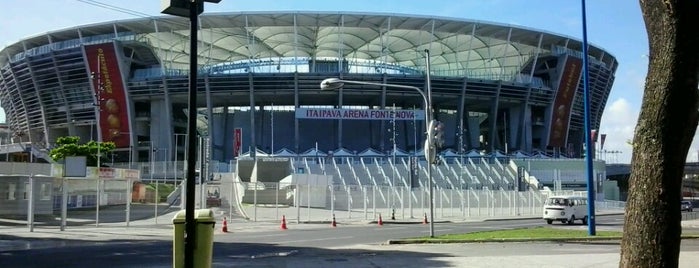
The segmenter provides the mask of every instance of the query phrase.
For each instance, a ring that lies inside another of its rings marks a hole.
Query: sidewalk
[[[59,223],[54,222],[49,225],[38,223],[32,233],[24,221],[16,220],[10,220],[12,224],[7,224],[8,220],[0,220],[0,234],[10,234],[14,237],[30,239],[63,239],[93,241],[118,240],[171,240],[173,228],[172,220],[179,211],[172,211],[167,213],[160,214],[157,218],[130,221],[128,225],[124,222],[100,223],[98,227],[92,223],[79,226],[66,226],[65,231],[60,231]],[[253,219],[229,218],[227,211],[217,208],[212,208],[216,222],[217,227],[221,225],[225,216],[229,226],[240,232],[261,232],[278,229],[280,221],[264,220],[254,221]],[[316,228],[318,224],[330,224],[332,220],[332,215],[326,220],[307,220],[311,219],[321,219],[331,213],[327,210],[319,209],[312,209],[300,214],[300,220],[295,215],[285,215],[288,224],[310,229]],[[513,216],[507,217],[502,216],[498,217],[482,217],[466,219],[456,219],[438,220],[434,222],[473,222],[530,219],[540,219],[535,216]],[[371,213],[367,215],[354,211],[351,218],[343,218],[337,223],[345,225],[353,225],[372,224],[377,222]],[[397,216],[395,220],[382,216],[383,224],[422,224],[423,218],[403,219]],[[273,208],[258,208],[257,212],[260,218],[268,219],[273,218],[278,214],[283,215]],[[682,221],[682,227],[699,229],[699,219]],[[623,211],[606,211],[598,212],[597,216],[623,213]],[[344,210],[339,213],[349,213]]]

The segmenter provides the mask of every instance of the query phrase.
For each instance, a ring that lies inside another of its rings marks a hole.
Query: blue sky
[[[348,11],[394,13],[450,17],[487,21],[527,27],[582,39],[582,19],[581,2],[573,0],[452,0],[413,1],[373,0],[332,1],[310,0],[260,0],[250,1],[224,0],[218,4],[206,4],[206,12],[248,11]],[[629,163],[631,156],[631,147],[625,142],[631,139],[640,108],[644,81],[647,70],[647,56],[648,52],[647,37],[638,1],[587,0],[587,22],[588,42],[601,47],[615,56],[619,63],[615,82],[606,106],[600,131],[607,134],[605,149],[622,152],[615,154],[607,154],[606,159],[610,162]],[[139,18],[136,16],[85,3],[90,0],[3,0],[3,18],[0,22],[0,47],[16,42],[23,38],[74,26],[121,19]],[[100,2],[150,15],[159,15],[161,0],[124,0],[118,1],[98,0]],[[687,159],[697,161],[698,146],[693,144]],[[0,114],[0,120],[4,121],[4,114]]]

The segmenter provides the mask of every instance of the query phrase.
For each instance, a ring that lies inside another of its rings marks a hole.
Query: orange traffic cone
[[[281,229],[284,230],[288,229],[286,223],[285,215],[283,215],[281,225]]]
[[[336,227],[336,221],[334,213],[333,216],[331,224],[332,227]]]
[[[383,225],[383,222],[381,214],[379,214],[378,225],[381,226]]]
[[[227,233],[228,231],[227,221],[225,217],[223,219],[222,232]]]
[[[422,224],[428,224],[427,214],[425,212]]]

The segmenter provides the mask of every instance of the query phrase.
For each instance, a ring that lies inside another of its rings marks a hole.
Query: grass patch
[[[602,241],[617,240],[622,238],[623,231],[597,231],[595,236],[588,236],[588,230],[578,229],[555,228],[544,226],[529,228],[522,228],[506,230],[486,231],[461,234],[455,234],[439,235],[432,238],[428,237],[424,237],[394,240],[389,240],[387,244],[406,244],[429,243],[462,243],[485,242],[520,242],[543,241],[556,241],[560,242],[571,241]],[[699,239],[698,232],[692,231],[682,233],[682,239]]]
[[[559,228],[543,227],[535,227],[533,228],[527,228],[504,230],[477,232],[461,234],[440,235],[435,237],[435,239],[448,240],[477,240],[500,239],[517,239],[530,238],[534,239],[549,238],[581,238],[588,237],[588,230],[579,230]],[[595,236],[606,237],[621,237],[622,232],[614,231],[597,231]]]
[[[623,233],[619,231],[597,231],[595,236],[589,236],[587,230],[580,230],[559,228],[543,227],[535,227],[533,228],[523,228],[503,230],[476,232],[461,234],[438,235],[433,238],[425,237],[397,240],[389,240],[389,244],[435,243],[458,243],[481,242],[507,242],[530,241],[562,241],[601,240],[620,239]]]

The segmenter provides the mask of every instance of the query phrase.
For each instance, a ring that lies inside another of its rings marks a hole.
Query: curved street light
[[[421,89],[417,87],[405,85],[380,83],[361,81],[349,80],[345,80],[337,78],[327,78],[320,82],[320,90],[335,90],[341,88],[346,84],[369,85],[374,86],[410,89],[417,91],[423,99],[425,107],[425,120],[428,136],[425,142],[425,157],[428,163],[428,177],[429,199],[430,220],[429,221],[430,237],[434,237],[434,208],[433,193],[432,170],[432,165],[436,154],[436,150],[432,136],[430,133],[434,123],[432,123],[433,119],[431,100],[430,80],[429,75],[430,71],[429,64],[429,51],[425,49],[426,66],[427,93]]]

